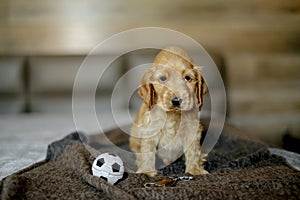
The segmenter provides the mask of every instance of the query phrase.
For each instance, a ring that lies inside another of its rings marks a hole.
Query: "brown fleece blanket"
[[[299,199],[300,195],[300,172],[287,165],[285,161],[282,157],[271,155],[265,145],[261,143],[235,134],[236,130],[226,127],[214,148],[209,154],[208,161],[204,167],[211,173],[207,175],[195,176],[193,180],[186,182],[179,182],[173,187],[144,188],[144,183],[151,182],[163,178],[171,174],[175,174],[179,175],[183,173],[185,168],[183,160],[178,160],[172,164],[160,170],[160,175],[153,178],[149,178],[145,175],[141,174],[136,174],[128,169],[123,179],[116,186],[109,185],[106,181],[91,174],[91,168],[94,158],[101,153],[98,149],[99,145],[103,147],[100,151],[110,150],[110,144],[106,142],[103,136],[97,136],[87,145],[82,142],[87,142],[87,138],[81,133],[74,133],[69,135],[62,140],[52,143],[48,148],[48,152],[45,161],[35,164],[19,172],[7,177],[1,181],[0,186],[1,195],[2,199],[182,199],[279,199]],[[123,149],[128,149],[128,138],[121,130],[116,130],[105,134],[109,139],[117,144]]]

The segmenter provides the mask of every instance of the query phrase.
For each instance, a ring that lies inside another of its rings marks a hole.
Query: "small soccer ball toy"
[[[92,167],[92,171],[93,175],[101,178],[105,180],[109,183],[113,185],[119,180],[123,177],[124,171],[124,167],[123,162],[120,157],[112,153],[104,153],[100,155],[94,160]]]

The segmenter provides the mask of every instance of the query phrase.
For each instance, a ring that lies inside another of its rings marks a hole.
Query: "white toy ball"
[[[108,182],[109,183],[113,185],[119,180],[123,177],[124,171],[124,167],[123,162],[120,157],[112,153],[104,153],[100,155],[94,160],[92,167],[92,171],[93,175],[102,178]]]

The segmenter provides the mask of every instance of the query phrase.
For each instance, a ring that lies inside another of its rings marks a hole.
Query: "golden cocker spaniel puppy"
[[[150,68],[148,68],[142,78],[142,82],[138,90],[139,95],[143,98],[143,102],[136,116],[135,123],[131,128],[130,147],[136,154],[136,164],[138,169],[137,173],[144,173],[150,176],[155,176],[157,173],[155,166],[155,155],[157,154],[165,164],[169,164],[184,154],[186,168],[185,172],[194,175],[205,174],[209,173],[203,167],[207,155],[201,154],[200,140],[203,128],[198,119],[198,115],[203,103],[203,97],[207,90],[207,88],[199,68],[185,51],[177,47],[168,47],[159,52]]]

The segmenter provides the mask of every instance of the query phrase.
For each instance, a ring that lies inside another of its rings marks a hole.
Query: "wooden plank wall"
[[[212,49],[225,57],[229,107],[229,121],[235,125],[270,143],[280,145],[283,134],[288,128],[293,135],[300,137],[300,9],[300,0],[254,0],[250,1],[230,0],[188,0],[184,1],[176,0],[171,1],[163,0],[142,1],[132,0],[101,1],[97,0],[79,1],[56,0],[52,1],[36,1],[30,0],[25,1],[13,0],[9,1],[0,1],[0,54],[28,54],[58,54],[65,55],[74,54],[78,55],[85,54],[101,41],[113,34],[131,28],[150,26],[164,27],[177,30],[190,36],[200,42],[204,47]]]

